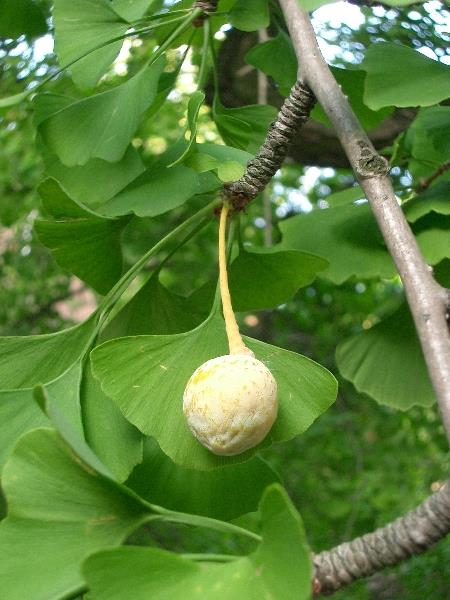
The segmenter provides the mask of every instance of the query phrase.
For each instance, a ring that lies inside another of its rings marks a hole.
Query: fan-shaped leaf
[[[110,2],[106,0],[54,0],[53,18],[55,27],[55,48],[62,66],[66,65],[90,52],[90,54],[80,60],[71,67],[72,77],[76,85],[85,88],[94,87],[100,77],[104,74],[119,52],[122,45],[122,40],[110,43],[115,38],[124,34],[130,26],[113,9]],[[103,47],[99,48],[102,44],[108,44]]]
[[[20,439],[3,472],[2,484],[8,503],[8,517],[0,525],[0,578],[2,582],[2,593],[10,600],[22,600],[29,597],[38,600],[67,597],[84,585],[80,570],[81,563],[88,555],[101,549],[120,544],[126,536],[147,518],[151,510],[123,488],[100,475],[74,453],[56,431],[45,429],[37,429],[26,434]]]
[[[228,521],[246,513],[255,511],[263,491],[270,484],[280,479],[262,458],[256,457],[245,463],[208,471],[200,471],[182,468],[174,463],[162,452],[154,439],[147,436],[144,447],[144,460],[133,472],[126,484],[151,503],[162,505],[173,510],[202,515]]]
[[[342,375],[353,383],[358,391],[366,393],[380,403],[404,410],[416,405],[429,406],[434,403],[435,398],[413,322],[406,305],[404,305],[392,315],[370,329],[357,334],[345,340],[338,345],[336,353],[337,364]]]
[[[365,85],[364,101],[371,109],[376,110],[388,106],[406,107],[417,106],[430,106],[448,98],[450,94],[450,67],[440,62],[433,60],[410,48],[394,43],[381,42],[371,45],[366,52],[365,58],[361,66],[367,73]]]
[[[59,265],[80,277],[100,293],[105,294],[120,277],[122,270],[122,254],[120,242],[120,235],[128,219],[114,219],[104,218],[70,199],[54,179],[47,179],[40,185],[39,190],[45,210],[54,220],[39,220],[35,222],[35,229],[42,243],[51,249],[54,257]]]
[[[229,270],[230,293],[233,300],[233,306],[236,311],[260,310],[274,308],[292,298],[299,288],[309,285],[315,278],[317,274],[328,266],[328,262],[322,258],[308,253],[295,250],[278,251],[273,247],[269,252],[268,249],[248,251],[241,249],[239,255],[232,263]]]
[[[177,464],[191,468],[206,469],[247,460],[256,452],[255,448],[235,457],[218,457],[206,450],[190,433],[182,412],[182,397],[187,381],[196,368],[208,359],[227,353],[224,324],[219,316],[213,315],[193,331],[174,335],[136,336],[109,341],[96,348],[91,355],[94,376],[98,378],[106,395],[113,399],[128,420],[144,433],[156,438],[162,450]],[[248,338],[246,342],[255,353],[256,357],[266,363],[277,379],[280,407],[277,421],[263,444],[287,440],[301,433],[335,400],[336,382],[327,370],[303,356]]]
[[[146,600],[150,597],[156,600],[175,600],[201,598],[207,600],[253,600],[267,598],[290,600],[308,600],[311,596],[311,582],[312,572],[310,555],[301,519],[285,492],[278,484],[269,487],[263,495],[260,506],[262,541],[255,552],[243,558],[222,565],[204,562],[196,563],[171,553],[152,548],[129,547],[100,552],[88,559],[84,566],[84,571],[95,600],[122,600],[132,587],[134,600]]]
[[[67,166],[85,165],[93,157],[116,163],[122,158],[138,125],[142,113],[151,106],[158,89],[158,80],[165,63],[164,57],[160,57],[156,62],[143,68],[135,75],[124,83],[110,90],[80,100],[55,113],[41,123],[39,129],[45,143],[59,158]]]

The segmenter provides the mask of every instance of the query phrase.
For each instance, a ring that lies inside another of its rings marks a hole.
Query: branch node
[[[193,26],[198,28],[203,26],[204,21],[208,18],[210,14],[215,12],[217,8],[218,0],[197,0],[192,4],[192,9],[200,9],[204,12],[199,17],[192,22]]]
[[[360,179],[366,179],[383,175],[387,175],[389,172],[389,165],[388,161],[377,153],[375,151],[365,140],[358,140],[359,152],[359,158],[356,167],[356,173]]]

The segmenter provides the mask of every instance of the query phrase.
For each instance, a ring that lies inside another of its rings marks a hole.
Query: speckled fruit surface
[[[192,433],[208,449],[215,454],[229,456],[239,454],[261,442],[270,430],[276,418],[278,406],[277,397],[277,384],[270,370],[260,361],[250,355],[242,354],[223,355],[209,360],[196,369],[186,387],[183,399],[183,410]]]

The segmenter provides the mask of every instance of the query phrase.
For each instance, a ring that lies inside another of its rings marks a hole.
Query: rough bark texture
[[[322,594],[329,595],[357,579],[369,576],[389,566],[395,565],[414,555],[420,554],[448,534],[450,530],[450,485],[448,481],[440,490],[427,499],[415,509],[382,528],[351,541],[340,545],[329,551],[323,552],[314,557],[315,577],[315,589]]]
[[[302,125],[307,119],[311,110],[315,103],[315,98],[309,88],[299,80],[293,87],[289,96],[283,104],[276,119],[271,125],[264,142],[255,158],[249,161],[244,175],[237,181],[224,185],[224,194],[235,208],[242,209],[264,189],[282,164],[285,158],[292,139]]]

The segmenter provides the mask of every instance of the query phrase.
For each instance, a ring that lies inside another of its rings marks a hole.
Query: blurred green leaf
[[[120,51],[123,41],[121,40],[111,43],[107,43],[115,38],[124,34],[129,26],[113,9],[111,3],[107,0],[54,0],[53,18],[55,29],[55,50],[63,67],[90,52],[89,54],[70,67],[74,83],[83,88],[91,88],[95,86],[99,79],[107,70]],[[104,44],[108,44],[103,47],[98,47]]]
[[[54,179],[47,179],[39,187],[39,193],[42,199],[45,211],[53,220],[36,220],[35,229],[42,243],[51,249],[53,255],[58,264],[78,276],[101,294],[105,294],[122,275],[122,253],[120,241],[120,234],[127,223],[126,219],[114,219],[104,218],[70,199],[64,191]]]
[[[195,146],[197,130],[197,122],[200,109],[205,98],[204,92],[196,91],[191,96],[188,103],[187,114],[187,122],[180,139],[182,148],[181,153],[169,166],[173,166],[187,158],[191,151]],[[189,132],[189,139],[186,139],[186,133]]]
[[[245,59],[247,63],[254,66],[272,78],[278,84],[281,95],[288,96],[292,87],[296,83],[298,66],[296,55],[289,37],[284,31],[280,31],[276,37],[252,47],[246,55]]]
[[[158,80],[165,63],[164,57],[160,57],[156,62],[149,66],[145,66],[135,75],[124,83],[108,91],[91,96],[73,103],[44,120],[40,125],[39,129],[45,143],[59,158],[67,166],[85,165],[92,157],[114,162],[119,161],[124,155],[144,111],[151,106],[157,92]]]
[[[127,596],[132,585],[134,600],[145,600],[149,597],[160,600],[202,597],[206,600],[225,600],[271,598],[279,598],[285,600],[307,600],[311,598],[312,588],[311,583],[312,571],[310,555],[301,519],[284,490],[276,483],[265,490],[260,505],[262,541],[253,554],[225,564],[216,564],[209,562],[194,562],[162,550],[151,548],[128,547],[110,551],[99,552],[84,563],[85,576],[96,600],[120,600]]]
[[[380,403],[405,411],[415,405],[430,406],[436,401],[412,318],[405,303],[393,314],[378,324],[341,342],[336,349],[336,361],[341,374],[353,383],[358,391],[367,394]]]
[[[130,23],[144,16],[155,4],[158,9],[161,0],[112,0],[111,5],[115,12]]]
[[[361,66],[367,73],[365,84],[364,101],[373,111],[388,106],[406,107],[419,106],[430,106],[448,98],[450,94],[450,67],[440,62],[430,59],[417,51],[402,45],[388,42],[379,42],[370,46],[366,52],[365,58]]]
[[[232,457],[215,456],[204,448],[189,432],[182,410],[182,399],[185,386],[195,369],[208,359],[228,353],[223,320],[215,313],[197,328],[189,332],[173,335],[159,335],[128,337],[110,341],[96,348],[91,354],[91,358],[94,376],[99,379],[105,394],[114,400],[126,418],[145,434],[156,438],[162,450],[177,464],[190,468],[207,469],[248,460],[257,449],[251,449],[240,455]],[[280,407],[277,421],[262,445],[289,439],[306,430],[311,424],[335,400],[336,386],[334,378],[326,369],[302,356],[246,337],[246,342],[260,360],[266,363],[277,380]]]
[[[360,186],[355,186],[331,194],[326,197],[327,203],[332,207],[336,207],[345,205],[350,204],[357,200],[361,199],[365,197],[365,193]]]
[[[218,176],[221,181],[226,182],[236,181],[242,177],[245,172],[245,168],[239,162],[235,161],[225,161],[220,163],[217,170]]]
[[[37,3],[32,0],[2,0],[0,4],[0,38],[17,38],[23,35],[31,38],[43,35],[47,32],[48,28],[44,15]]]
[[[332,67],[331,70],[336,80],[347,97],[351,106],[363,127],[370,130],[379,125],[394,109],[391,105],[379,110],[371,110],[363,97],[366,74],[363,70],[355,69],[347,69]],[[320,105],[316,104],[311,113],[311,118],[323,123],[331,128],[333,126]]]
[[[268,2],[268,0],[237,0],[229,13],[229,20],[231,24],[238,29],[249,32],[268,27],[270,20]]]
[[[408,221],[413,223],[430,212],[432,211],[444,215],[450,215],[450,182],[443,181],[420,193],[415,197],[404,204],[403,208]]]

